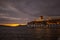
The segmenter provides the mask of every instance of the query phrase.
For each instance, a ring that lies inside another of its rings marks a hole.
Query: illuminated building
[[[52,26],[60,26],[60,19],[58,18],[47,17],[47,19],[44,19],[44,17],[43,16],[40,16],[40,20],[38,21],[35,20],[35,21],[30,22],[27,25],[31,27],[38,27],[38,26],[40,27],[43,26],[44,27],[44,26],[47,26],[50,27],[51,26],[52,27]],[[48,20],[47,20],[48,19]]]

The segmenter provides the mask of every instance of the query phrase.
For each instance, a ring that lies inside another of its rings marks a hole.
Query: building
[[[60,18],[55,19],[55,18],[48,17],[48,20],[43,20],[43,21],[31,21],[31,22],[27,23],[28,27],[33,27],[33,29],[35,29],[35,31],[38,30],[38,32],[37,33],[41,32],[43,34],[42,32],[40,31],[42,29],[44,31],[45,35],[44,35],[44,38],[46,38],[46,40],[52,40],[53,39],[53,40],[59,39],[60,38]],[[43,18],[42,18],[43,19]],[[40,29],[40,30],[39,30]]]
[[[42,27],[48,26],[48,27],[52,26],[50,27],[55,26],[60,26],[60,19],[54,19],[50,17],[48,17],[48,20],[44,19],[44,17],[42,16],[40,16],[40,20],[38,21],[34,20],[36,21],[32,21],[26,24],[31,27],[41,27],[44,26]]]

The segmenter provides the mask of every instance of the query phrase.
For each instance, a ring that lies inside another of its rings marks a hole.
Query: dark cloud
[[[12,18],[22,18],[22,20],[17,20],[15,19],[16,21],[15,21],[12,23],[17,22],[17,23],[25,23],[25,20],[23,20],[23,19],[27,18],[28,20],[27,20],[27,23],[28,21],[32,21],[35,18],[40,16],[43,15],[43,16],[60,16],[60,0],[0,0],[0,14],[8,14],[7,17],[9,17],[9,20],[8,20],[8,18],[6,19],[6,18],[2,18],[2,17],[0,18],[0,20],[4,22],[4,21],[8,21],[9,22],[9,21],[12,22],[14,19],[13,20],[10,20],[10,19],[12,19]],[[6,16],[6,15],[3,15]],[[3,16],[1,15],[1,16]],[[23,20],[23,21],[22,21]]]

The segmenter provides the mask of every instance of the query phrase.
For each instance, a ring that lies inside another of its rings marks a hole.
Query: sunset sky
[[[37,18],[42,15],[45,16],[60,16],[60,0],[0,0],[0,24],[9,23],[14,23],[25,24],[27,22],[31,21],[35,18]]]

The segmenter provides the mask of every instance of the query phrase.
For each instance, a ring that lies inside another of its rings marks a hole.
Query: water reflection
[[[60,26],[58,25],[56,25],[52,24],[54,25],[50,24],[47,26],[34,26],[36,27],[32,26],[34,27],[29,26],[25,26],[17,27],[2,27],[1,25],[0,30],[0,40],[55,40],[59,39],[60,35]]]

